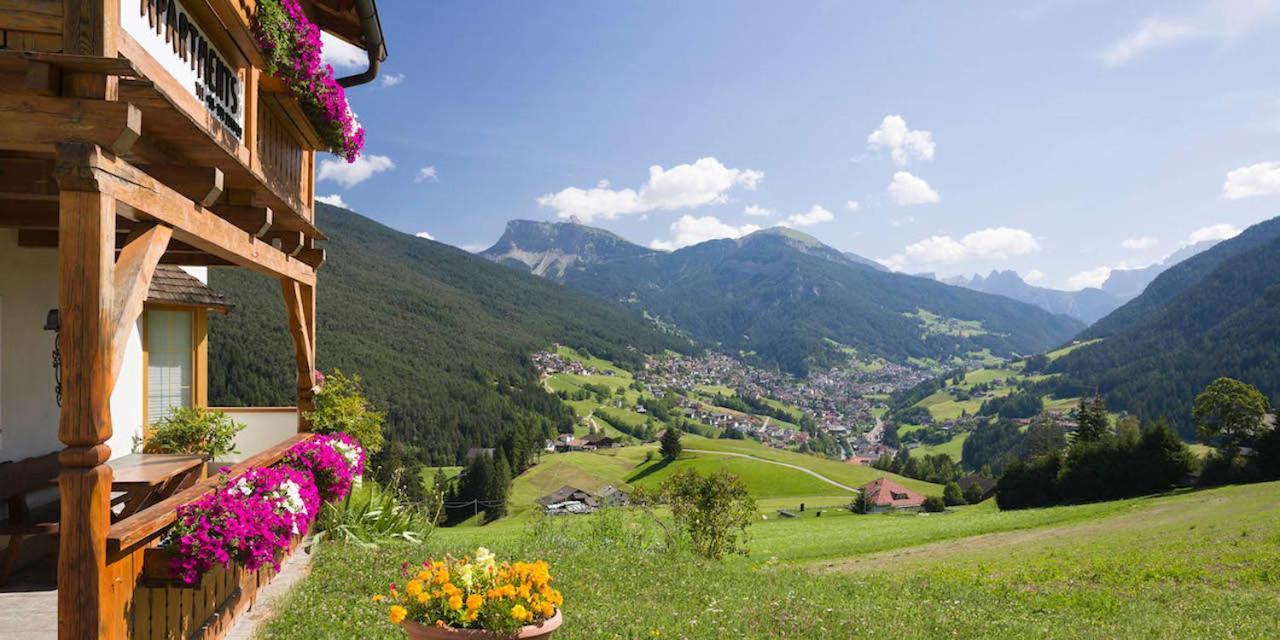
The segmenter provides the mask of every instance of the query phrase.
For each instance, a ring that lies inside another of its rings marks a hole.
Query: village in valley
[[[880,360],[871,365],[855,361],[847,365],[812,374],[807,380],[774,370],[752,366],[734,358],[710,351],[694,357],[670,353],[647,357],[641,370],[631,374],[558,345],[531,357],[543,379],[578,380],[589,393],[593,385],[629,378],[624,385],[603,385],[612,388],[625,387],[629,393],[624,396],[609,395],[603,408],[582,417],[589,434],[581,438],[563,434],[555,446],[562,450],[592,449],[619,441],[593,432],[601,414],[622,413],[640,417],[659,428],[674,420],[722,437],[748,437],[771,447],[823,453],[839,459],[866,463],[892,451],[880,443],[888,395],[911,388],[932,376],[929,370]],[[675,413],[655,420],[649,408],[657,404],[669,405]]]

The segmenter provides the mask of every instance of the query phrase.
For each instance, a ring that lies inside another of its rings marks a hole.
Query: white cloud
[[[776,214],[776,210],[774,209],[767,208],[754,204],[746,206],[743,212],[745,215],[759,217],[768,217]]]
[[[638,190],[628,188],[617,190],[602,186],[589,189],[571,187],[554,194],[548,194],[536,199],[539,205],[554,209],[561,219],[576,218],[587,224],[597,218],[613,219],[623,215],[660,210],[690,209],[706,205],[726,202],[731,189],[739,186],[749,191],[755,189],[764,176],[762,171],[728,168],[713,157],[704,157],[691,164],[677,165],[668,170],[656,165],[650,167],[648,181]]]
[[[847,200],[845,204],[845,208],[850,211],[856,211],[860,209],[860,202],[855,200]]]
[[[935,144],[929,131],[910,129],[902,115],[886,115],[879,126],[867,138],[868,147],[874,150],[889,150],[892,158],[899,166],[904,166],[912,159],[931,160],[935,152]]]
[[[672,236],[670,240],[655,240],[650,243],[650,247],[655,249],[669,251],[714,239],[725,238],[737,238],[761,230],[758,225],[749,224],[738,226],[729,225],[722,222],[714,216],[696,217],[686,214],[670,225]]]
[[[325,31],[321,31],[322,55],[322,62],[333,66],[335,70],[340,72],[353,71],[362,71],[367,67],[368,57],[365,51],[338,38]]]
[[[333,195],[321,196],[316,196],[316,201],[322,202],[334,206],[346,208],[347,206],[340,194],[331,194]]]
[[[320,163],[317,174],[318,181],[330,180],[336,182],[346,188],[352,187],[370,178],[375,174],[395,168],[395,164],[388,156],[367,154],[359,156],[352,164],[342,159],[325,159]]]
[[[1133,31],[1116,41],[1099,53],[1099,57],[1105,66],[1114,67],[1122,65],[1143,54],[1154,50],[1173,47],[1198,40],[1211,40],[1226,43],[1247,35],[1269,23],[1280,14],[1280,0],[1204,0],[1196,11],[1176,16],[1154,15],[1147,18]]]
[[[940,196],[926,181],[906,171],[896,171],[887,189],[890,196],[897,205],[907,205],[930,204],[939,202]]]
[[[1046,275],[1041,271],[1037,269],[1033,269],[1022,277],[1022,280],[1029,285],[1035,285],[1043,281]]]
[[[1141,236],[1124,239],[1121,243],[1122,248],[1132,250],[1140,250],[1150,248],[1158,243],[1158,238],[1150,236]]]
[[[397,74],[389,73],[380,76],[379,85],[384,88],[394,87],[402,83],[405,78],[405,74]]]
[[[1112,268],[1107,266],[1101,266],[1078,273],[1068,278],[1066,288],[1068,290],[1080,290],[1091,287],[1095,288],[1100,287],[1110,276]]]
[[[478,253],[487,249],[489,245],[482,243],[466,243],[468,244],[458,245],[459,248],[470,253]]]
[[[902,270],[909,267],[950,264],[972,259],[1007,259],[1012,256],[1030,254],[1040,251],[1040,246],[1034,237],[1025,230],[1003,227],[980,230],[966,235],[959,240],[946,235],[930,237],[909,245],[900,253],[878,262],[894,270]]]
[[[1219,241],[1232,238],[1239,234],[1241,231],[1233,225],[1228,223],[1221,223],[1200,228],[1195,230],[1189,234],[1187,241],[1188,245],[1206,241]]]
[[[1272,162],[1259,163],[1233,170],[1228,173],[1222,191],[1223,197],[1230,200],[1235,200],[1253,197],[1280,194],[1280,162]]]
[[[427,180],[439,182],[437,168],[433,165],[426,165],[419,169],[415,175],[414,180],[415,183],[420,183]]]
[[[828,222],[834,220],[834,214],[830,211],[819,205],[814,204],[807,212],[794,214],[786,218],[781,224],[782,226],[793,227],[803,227]]]
[[[435,240],[434,236],[428,232],[422,231],[415,234],[416,237],[425,239],[430,240]]]

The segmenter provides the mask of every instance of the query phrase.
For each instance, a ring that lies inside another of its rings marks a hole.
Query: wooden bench
[[[9,537],[7,545],[0,557],[0,584],[4,584],[15,568],[20,556],[25,538],[36,535],[58,536],[59,530],[57,505],[40,509],[38,515],[34,514],[27,501],[27,496],[36,491],[48,488],[51,482],[55,481],[61,469],[56,452],[42,456],[11,462],[0,463],[0,499],[6,503],[8,508],[8,519],[0,522],[0,535]]]

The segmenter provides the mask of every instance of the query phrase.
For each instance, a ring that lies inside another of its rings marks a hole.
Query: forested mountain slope
[[[668,348],[689,351],[689,342],[661,332],[642,317],[537,277],[514,271],[453,247],[398,232],[347,210],[317,204],[318,225],[330,236],[318,286],[318,367],[325,372],[334,368],[362,375],[374,403],[388,410],[388,437],[413,446],[434,464],[455,464],[468,447],[491,446],[517,425],[526,434],[542,432],[571,419],[568,408],[543,390],[526,356],[557,341],[626,364],[639,365],[644,353]],[[211,269],[211,285],[237,303],[235,312],[211,320],[210,402],[217,405],[291,405],[295,400],[293,359],[279,283],[242,269]]]
[[[802,233],[779,228],[760,231],[740,239],[713,240],[671,252],[652,252],[582,263],[563,272],[562,282],[633,309],[641,310],[706,342],[720,345],[723,349],[800,375],[844,357],[835,343],[902,362],[910,358],[930,358],[943,361],[988,349],[999,356],[1033,353],[1059,344],[1083,327],[1079,322],[1009,299],[870,267]]]
[[[1097,385],[1112,410],[1126,410],[1149,420],[1165,415],[1186,438],[1194,437],[1189,410],[1196,394],[1218,376],[1235,377],[1256,386],[1273,401],[1280,400],[1280,218],[1248,228],[1244,233],[1170,269],[1155,280],[1144,293],[1082,335],[1105,339],[1074,351],[1051,364],[1050,371],[1064,374],[1057,383],[1062,392]]]

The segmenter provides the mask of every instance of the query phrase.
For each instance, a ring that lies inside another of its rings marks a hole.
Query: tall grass
[[[405,503],[396,491],[382,487],[371,481],[367,481],[355,488],[342,500],[324,504],[315,524],[312,542],[333,541],[367,547],[393,542],[406,542],[420,544],[428,538],[434,529],[439,514],[426,514],[421,507]]]

